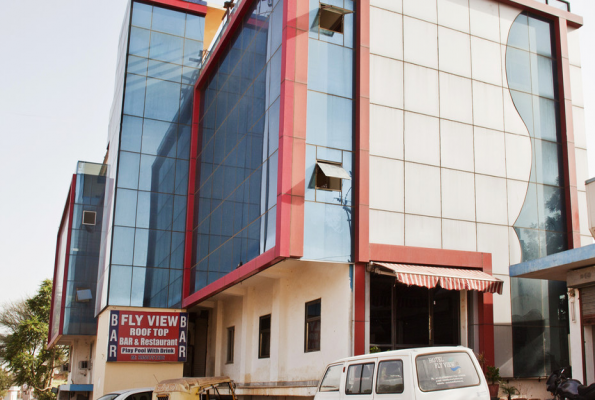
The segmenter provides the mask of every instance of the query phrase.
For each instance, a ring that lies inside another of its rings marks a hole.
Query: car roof
[[[349,357],[337,360],[331,364],[351,361],[382,357],[405,356],[429,354],[453,351],[470,351],[470,349],[463,346],[438,346],[434,347],[410,348],[407,349],[395,350],[375,353],[371,353],[357,356]]]
[[[134,394],[152,391],[154,390],[154,387],[144,387],[142,388],[135,388],[119,390],[110,392],[111,393],[107,393],[103,396],[112,395],[118,395],[118,397],[125,394],[127,394],[125,395]]]

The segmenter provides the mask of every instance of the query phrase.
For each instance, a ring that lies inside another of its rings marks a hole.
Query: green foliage
[[[9,388],[12,386],[12,382],[13,380],[11,375],[6,371],[2,368],[0,366],[0,398],[4,397],[7,393]]]
[[[381,352],[380,348],[376,346],[374,346],[370,348],[370,353],[376,353]]]
[[[24,301],[8,304],[0,312],[0,326],[9,333],[0,336],[0,357],[4,358],[4,363],[11,374],[15,385],[27,385],[34,390],[35,397],[40,400],[54,400],[55,396],[51,391],[55,369],[67,362],[67,350],[62,346],[55,346],[51,349],[47,349],[47,342],[51,304],[52,284],[51,280],[44,280],[41,285],[36,295]]]
[[[516,387],[507,385],[503,385],[501,388],[501,389],[506,396],[507,396],[508,400],[511,400],[511,396],[519,393],[518,389]]]
[[[497,368],[493,366],[487,366],[486,373],[485,372],[486,380],[490,381],[491,384],[497,384],[499,383],[501,379],[499,373],[499,368]]]

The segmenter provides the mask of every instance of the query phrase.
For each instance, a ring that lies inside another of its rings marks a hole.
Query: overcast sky
[[[109,113],[112,101],[118,38],[127,0],[32,0],[22,1],[0,0],[0,139],[0,172],[0,304],[33,294],[43,279],[52,277],[53,273],[57,230],[64,206],[70,181],[78,160],[101,162],[105,154]],[[595,35],[595,0],[571,0],[574,12],[585,17],[582,39],[583,57],[583,74],[588,132],[595,125],[595,60],[591,51]],[[589,139],[590,176],[595,176],[595,133]]]

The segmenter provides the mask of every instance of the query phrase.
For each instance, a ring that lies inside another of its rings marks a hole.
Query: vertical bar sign
[[[108,356],[106,361],[175,362],[183,362],[187,361],[188,335],[188,313],[160,312],[118,311],[111,311],[109,321]]]

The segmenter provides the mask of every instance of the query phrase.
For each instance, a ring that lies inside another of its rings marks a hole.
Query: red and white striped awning
[[[502,294],[503,288],[503,281],[479,270],[435,267],[416,265],[386,263],[382,262],[373,262],[372,267],[379,266],[395,274],[397,281],[410,285],[420,286],[430,288],[434,288],[438,283],[443,288],[449,290],[474,290],[484,292]]]

